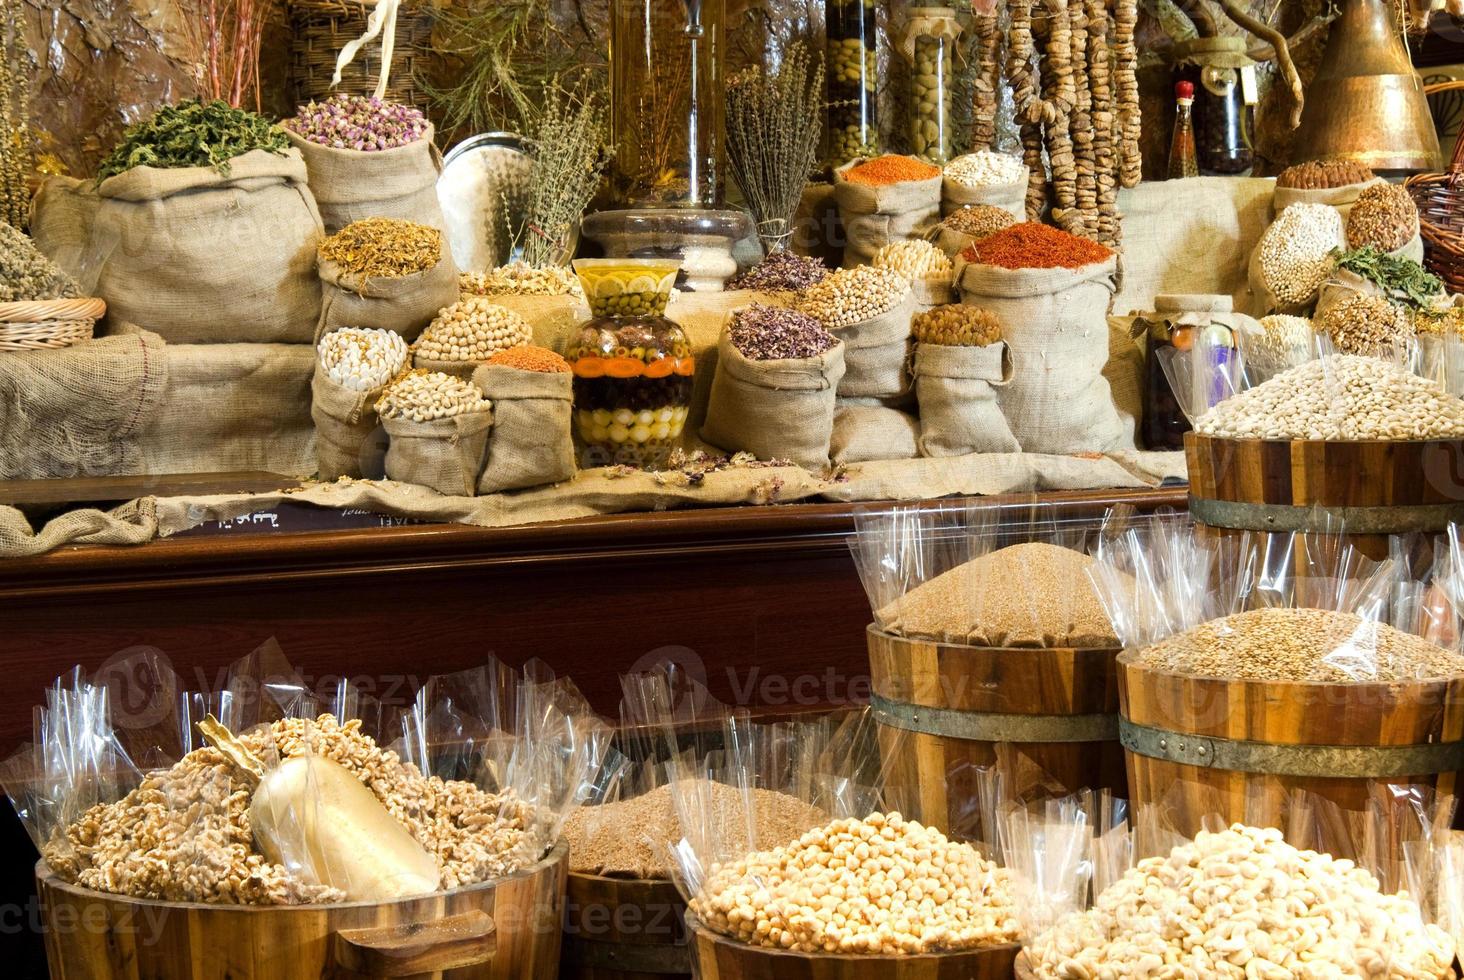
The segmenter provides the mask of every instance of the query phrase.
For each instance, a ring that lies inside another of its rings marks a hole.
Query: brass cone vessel
[[[1380,0],[1342,0],[1341,13],[1332,25],[1328,44],[1316,77],[1307,88],[1305,110],[1292,144],[1292,162],[1329,158],[1347,158],[1379,170],[1437,170],[1442,164],[1438,139],[1420,79],[1412,65],[1400,31],[1395,25],[1388,6]]]

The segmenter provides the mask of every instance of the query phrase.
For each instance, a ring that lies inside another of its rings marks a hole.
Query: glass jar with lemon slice
[[[679,271],[679,262],[659,259],[581,259],[573,262],[593,317],[575,330],[563,353],[573,369],[576,431],[585,448],[584,466],[627,465],[654,470],[664,465],[671,451],[679,445],[691,401],[695,363],[690,343],[682,328],[663,315]]]

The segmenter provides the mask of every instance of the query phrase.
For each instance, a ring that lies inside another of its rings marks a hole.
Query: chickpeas
[[[470,297],[441,310],[414,345],[413,350],[418,357],[438,361],[483,361],[497,351],[528,344],[532,341],[532,328],[521,315],[481,297]]]

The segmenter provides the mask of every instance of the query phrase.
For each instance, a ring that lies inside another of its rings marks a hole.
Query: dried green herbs
[[[1371,246],[1344,251],[1334,249],[1332,253],[1338,268],[1351,272],[1375,284],[1397,302],[1414,309],[1421,309],[1431,306],[1433,301],[1443,290],[1443,282],[1412,259],[1393,255]]]
[[[590,85],[567,87],[557,82],[550,86],[531,138],[535,158],[530,172],[525,222],[519,236],[524,262],[535,267],[563,264],[568,258],[572,234],[600,184],[600,178],[613,153],[606,145],[608,126],[606,102]]]
[[[27,236],[6,222],[0,221],[0,302],[15,302],[75,298],[81,295],[78,285],[41,253]]]
[[[387,278],[402,277],[422,273],[436,266],[442,255],[442,235],[438,229],[404,220],[381,218],[370,218],[354,222],[320,242],[317,253],[322,260],[332,262],[347,272],[363,278],[383,277]]]
[[[98,173],[99,180],[145,165],[160,168],[212,167],[227,176],[232,158],[257,149],[281,155],[290,146],[284,131],[258,114],[231,107],[221,100],[205,103],[195,99],[160,108],[152,117],[129,128],[116,148],[103,162]]]

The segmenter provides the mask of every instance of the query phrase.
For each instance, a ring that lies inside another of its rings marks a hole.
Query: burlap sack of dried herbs
[[[315,269],[315,250],[323,229],[299,152],[253,150],[229,160],[227,175],[210,166],[169,168],[138,166],[104,179],[98,187],[91,235],[94,258],[101,263],[96,292],[107,302],[110,315],[156,333],[170,343],[309,342],[321,310],[321,292]]]
[[[1120,417],[1104,372],[1109,349],[1107,311],[1114,289],[1115,258],[1077,268],[1011,269],[974,263],[958,263],[957,278],[963,301],[994,313],[1002,321],[1014,368],[1010,384],[998,391],[998,402],[1015,439],[1024,451],[1038,453],[1100,452],[1133,447],[1133,430]]]
[[[490,408],[427,421],[416,421],[404,418],[388,418],[381,420],[388,438],[385,466],[386,476],[393,480],[425,486],[446,495],[473,496],[483,469],[488,443],[494,423],[494,413]]]
[[[318,361],[311,383],[311,415],[316,431],[316,455],[319,479],[328,481],[344,477],[379,479],[385,474],[386,441],[374,406],[386,385],[363,391],[352,390],[332,380]]]
[[[357,220],[373,217],[398,218],[442,229],[446,225],[435,187],[442,168],[442,156],[433,143],[434,131],[430,123],[421,139],[399,147],[384,150],[362,151],[329,147],[304,138],[285,126],[285,134],[303,157],[308,173],[308,184],[314,196],[328,235]]]
[[[916,301],[912,291],[894,308],[871,319],[831,330],[844,343],[846,371],[837,391],[841,398],[865,398],[898,399],[908,396],[911,390],[909,364],[913,348],[910,331],[910,321],[916,310]]]
[[[876,404],[855,404],[841,402],[835,415],[830,450],[830,455],[834,462],[841,465],[884,460],[912,459],[918,455],[919,423],[913,415],[895,408]]]
[[[883,185],[873,185],[846,180],[843,174],[863,161],[855,161],[834,171],[834,192],[846,238],[843,263],[845,267],[868,264],[879,249],[893,242],[925,237],[940,220],[941,178],[938,174],[930,179],[905,181]]]
[[[960,456],[975,453],[1017,452],[1021,449],[997,402],[997,392],[1010,384],[1013,376],[1013,358],[1005,342],[998,340],[984,346],[960,346],[930,343],[918,343],[914,363],[914,384],[919,407],[919,454],[926,457]]]
[[[418,271],[393,270],[387,274],[373,273],[392,259],[340,249],[340,253],[353,257],[334,258],[331,243],[368,225],[384,229],[383,236],[404,235],[427,228],[419,225],[384,224],[371,219],[350,226],[323,243],[317,265],[324,295],[315,339],[341,327],[381,328],[396,332],[413,341],[442,309],[455,303],[459,296],[459,273],[439,229],[429,229],[435,237],[435,261],[429,242],[414,264],[402,264],[408,270],[424,264]],[[391,237],[381,237],[379,247],[390,251]],[[354,269],[345,263],[357,263]]]
[[[748,452],[763,460],[783,459],[820,473],[828,467],[837,389],[845,373],[845,344],[839,343],[813,358],[754,360],[742,354],[732,342],[725,326],[717,347],[717,359],[706,416],[700,435],[704,441],[727,452]]]
[[[479,493],[485,494],[557,483],[574,478],[576,470],[572,428],[573,375],[568,373],[527,370],[505,365],[483,364],[472,374],[472,381],[493,404],[494,421],[488,444],[486,462],[476,484]]]

